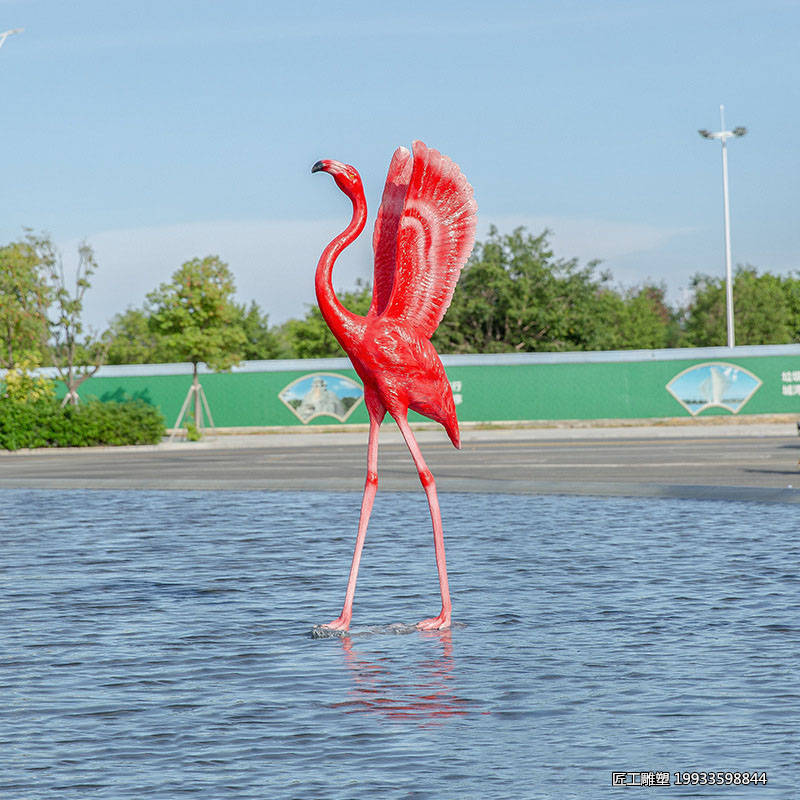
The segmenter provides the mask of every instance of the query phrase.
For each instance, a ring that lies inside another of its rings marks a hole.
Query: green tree
[[[666,287],[646,284],[642,286],[622,291],[607,289],[600,292],[596,299],[598,306],[590,344],[592,350],[654,349],[679,346],[682,333],[680,329],[680,314],[669,307],[665,299]]]
[[[759,274],[755,267],[739,265],[735,272],[733,290],[734,324],[736,345],[757,345],[791,343],[800,339],[800,279],[790,276],[785,278],[766,272]],[[686,343],[690,346],[724,346],[727,341],[725,278],[696,273],[692,280],[693,295],[685,314]]]
[[[108,364],[164,363],[184,360],[184,354],[170,341],[158,331],[155,323],[151,321],[152,310],[147,303],[140,308],[130,308],[112,318],[107,334],[109,343]],[[242,359],[255,360],[279,358],[280,346],[276,333],[269,327],[268,318],[254,300],[249,306],[236,305],[233,324],[242,328],[245,338],[241,353]]]
[[[278,358],[280,354],[280,343],[276,334],[269,326],[268,317],[260,308],[254,300],[248,307],[244,305],[237,306],[238,322],[242,329],[246,339],[243,350],[243,358],[249,360],[264,360]]]
[[[47,253],[46,263],[51,277],[56,317],[50,321],[52,340],[52,359],[61,379],[68,389],[64,401],[76,406],[79,402],[77,390],[82,383],[97,372],[105,361],[109,343],[85,327],[82,319],[84,294],[91,286],[90,278],[98,268],[92,248],[85,242],[78,247],[78,263],[73,292],[68,287],[61,257],[47,238],[42,240],[42,252]]]
[[[166,347],[150,323],[150,314],[146,307],[140,308],[130,307],[123,312],[116,314],[111,320],[107,334],[109,342],[107,363],[112,364],[164,363],[171,361]]]
[[[784,278],[784,290],[789,311],[792,342],[800,342],[800,272],[795,272]]]
[[[216,255],[185,262],[173,275],[170,282],[162,284],[146,297],[151,310],[149,321],[150,330],[163,339],[169,349],[179,360],[191,362],[196,368],[199,363],[204,363],[214,370],[226,370],[242,361],[246,338],[239,321],[241,316],[233,298],[235,290],[234,278],[228,266]]]
[[[611,273],[597,271],[599,262],[592,261],[582,268],[576,259],[556,259],[549,243],[549,230],[534,237],[521,227],[508,234],[501,234],[493,226],[486,241],[476,243],[473,253],[463,271],[451,305],[433,340],[441,352],[513,352],[585,350],[662,346],[676,329],[672,314],[664,302],[663,288],[648,286],[622,294],[610,287]]]
[[[473,253],[463,271],[451,305],[433,341],[442,352],[494,352],[584,349],[582,340],[593,326],[586,300],[594,297],[607,280],[606,276],[594,277],[595,261],[582,270],[575,259],[568,261],[556,259],[548,243],[549,230],[533,237],[521,227],[508,234],[501,234],[493,226],[486,241],[476,243]]]
[[[52,246],[48,240],[29,234],[24,240],[13,242],[0,248],[0,367],[10,369],[22,362],[29,364],[40,364],[46,352],[49,333],[46,312],[52,298],[52,288],[49,282],[48,258],[52,256]]]
[[[340,357],[344,352],[328,327],[318,307],[310,306],[303,319],[290,319],[278,330],[278,338],[283,341],[283,349],[288,358]],[[371,284],[358,281],[355,289],[338,294],[340,302],[353,313],[364,316],[368,311],[372,297]]]
[[[246,342],[239,308],[233,300],[235,285],[233,276],[227,264],[214,254],[201,259],[196,258],[183,264],[173,275],[170,282],[162,284],[146,297],[151,310],[149,326],[178,360],[191,362],[193,366],[193,381],[187,401],[194,392],[194,424],[200,428],[202,415],[201,400],[202,391],[198,377],[198,363],[205,363],[214,371],[228,370],[242,360]]]

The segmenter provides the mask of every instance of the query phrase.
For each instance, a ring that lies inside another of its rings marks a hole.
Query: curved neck
[[[353,204],[353,216],[347,228],[330,242],[324,250],[319,260],[315,277],[315,286],[317,299],[321,313],[337,339],[342,342],[341,334],[347,335],[362,318],[348,311],[339,301],[334,292],[332,281],[333,264],[344,249],[358,238],[365,226],[367,215],[366,201],[363,190],[360,184],[353,193],[347,193]]]

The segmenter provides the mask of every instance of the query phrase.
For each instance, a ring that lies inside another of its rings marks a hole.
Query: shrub
[[[42,397],[30,402],[19,402],[3,396],[0,400],[0,448],[11,450],[22,448],[109,445],[150,444],[158,443],[165,432],[164,418],[157,409],[140,400],[105,402],[94,399],[78,406],[61,406],[53,397]]]
[[[55,397],[55,388],[54,383],[51,379],[34,374],[35,363],[28,359],[23,359],[14,367],[7,370],[0,384],[0,396],[19,403],[33,403],[46,399],[51,399]]]

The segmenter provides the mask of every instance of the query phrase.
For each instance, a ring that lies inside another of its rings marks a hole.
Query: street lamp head
[[[697,132],[704,138],[709,139],[713,138],[711,132],[705,129],[701,129]]]
[[[738,126],[732,130],[733,135],[737,137],[743,137],[747,132],[747,128],[742,126]]]

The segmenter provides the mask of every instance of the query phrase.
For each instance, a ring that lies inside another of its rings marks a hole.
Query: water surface
[[[402,626],[438,612],[438,587],[424,494],[379,494],[365,548],[350,637],[316,640],[308,636],[313,626],[339,614],[361,498],[356,494],[229,492],[24,491],[0,491],[3,554],[0,570],[0,798],[367,798],[598,798],[626,792],[654,796],[787,798],[794,795],[800,774],[800,687],[800,590],[796,515],[789,506],[680,500],[451,494],[441,497],[455,619],[459,625],[443,633],[398,633]],[[611,771],[670,772],[702,771],[766,771],[768,786],[611,789]]]

